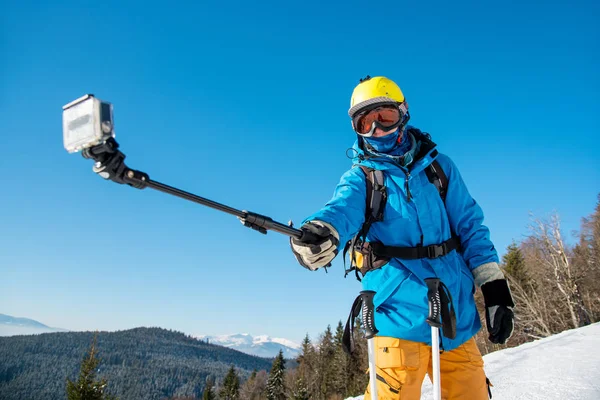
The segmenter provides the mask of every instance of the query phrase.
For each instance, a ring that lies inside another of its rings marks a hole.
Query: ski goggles
[[[407,114],[407,109],[405,103],[398,105],[393,105],[389,104],[385,105],[381,105],[358,113],[352,118],[352,124],[355,131],[360,135],[364,137],[372,137],[377,127],[384,131],[389,131],[394,129],[401,125]]]

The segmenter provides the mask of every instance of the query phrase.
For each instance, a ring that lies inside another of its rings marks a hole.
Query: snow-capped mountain
[[[5,336],[26,335],[55,332],[64,332],[68,330],[58,328],[52,328],[32,319],[15,317],[8,315],[0,314],[0,336]]]
[[[197,338],[203,340],[208,340],[209,343],[219,345],[237,350],[247,354],[263,357],[276,357],[281,348],[283,352],[283,356],[288,359],[297,357],[301,346],[293,341],[281,338],[274,338],[264,335],[254,336],[245,334],[236,334],[216,336],[198,336]]]

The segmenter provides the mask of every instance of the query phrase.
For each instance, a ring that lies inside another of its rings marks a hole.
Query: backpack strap
[[[365,220],[360,230],[351,240],[346,243],[343,253],[344,264],[346,255],[349,249],[354,249],[359,241],[364,242],[372,224],[383,220],[384,211],[387,200],[387,190],[384,183],[384,176],[383,171],[370,168],[363,166],[359,166],[365,175],[366,179],[366,199]],[[354,267],[356,254],[352,250],[350,263],[351,265],[350,269],[345,269],[346,275],[350,272],[354,270],[359,281],[358,270]]]
[[[387,191],[384,182],[384,178],[383,171],[369,168],[364,166],[360,166],[361,170],[365,173],[366,178],[366,203],[367,207],[365,213],[365,224],[369,224],[366,227],[363,225],[364,234],[366,235],[372,223],[384,220],[383,219],[383,213],[387,199]]]
[[[440,196],[445,205],[448,185],[448,180],[446,175],[442,168],[437,160],[435,160],[424,170],[427,176],[429,181],[435,186],[438,191]]]
[[[444,256],[449,253],[455,250],[460,251],[461,247],[460,239],[453,234],[449,239],[439,244],[435,244],[427,246],[419,245],[415,247],[386,246],[379,242],[369,243],[372,250],[377,256],[387,258],[387,259],[394,258],[409,260],[428,258],[432,259]]]

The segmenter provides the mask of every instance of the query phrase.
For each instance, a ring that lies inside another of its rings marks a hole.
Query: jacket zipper
[[[409,183],[410,173],[409,171],[405,171],[406,178],[405,183],[405,189],[407,194],[407,198],[410,203],[412,197],[411,194],[409,187]]]

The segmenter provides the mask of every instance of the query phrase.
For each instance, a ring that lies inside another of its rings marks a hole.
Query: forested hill
[[[222,380],[231,366],[235,366],[240,378],[245,379],[254,369],[270,371],[272,360],[256,357],[220,346],[214,345],[189,337],[182,333],[158,328],[138,328],[130,330],[113,332],[98,332],[96,347],[100,360],[98,377],[108,379],[108,393],[116,395],[120,399],[143,400],[162,399],[178,396],[192,396],[201,397],[207,376],[211,376],[218,381]],[[62,332],[23,336],[0,337],[0,398],[4,400],[39,399],[49,400],[66,398],[66,379],[77,380],[81,362],[93,339],[94,332]]]

